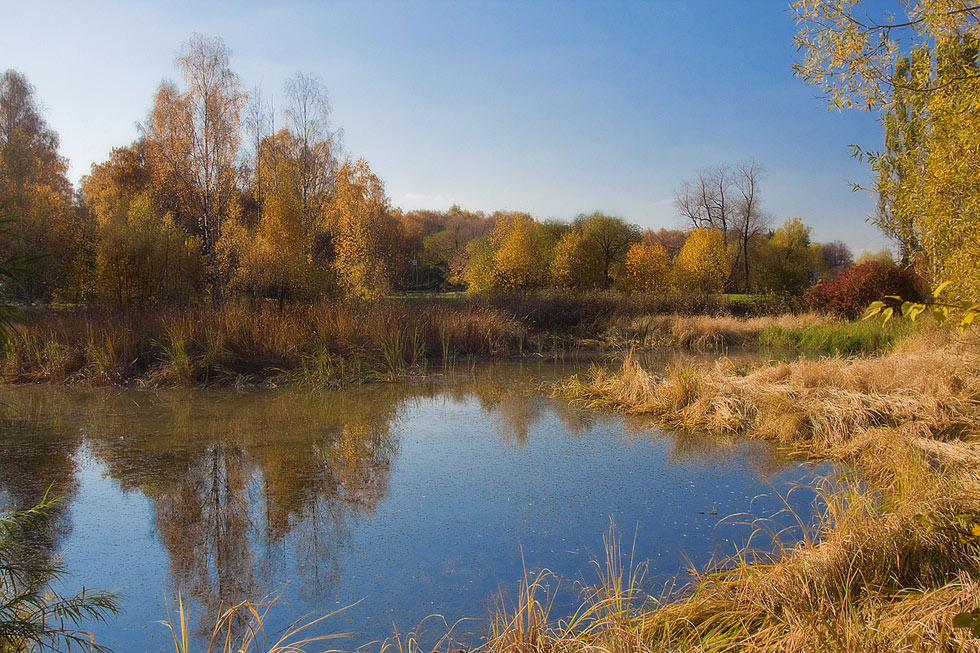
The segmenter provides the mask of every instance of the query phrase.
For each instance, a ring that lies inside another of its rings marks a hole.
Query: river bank
[[[661,301],[602,296],[595,298],[531,298],[492,302],[462,298],[449,300],[392,300],[367,304],[322,303],[290,306],[282,311],[267,304],[230,304],[216,310],[199,306],[119,310],[92,307],[32,310],[15,325],[0,357],[0,377],[4,382],[134,386],[138,387],[285,384],[334,387],[347,384],[426,376],[436,367],[447,368],[469,360],[553,356],[573,351],[619,351],[625,348],[711,350],[750,346],[852,353],[881,351],[908,334],[908,328],[865,323],[850,323],[812,314],[780,313],[738,316],[724,303],[700,308],[714,312],[695,314],[671,312],[683,307]]]
[[[619,370],[596,369],[586,377],[575,376],[556,386],[556,393],[592,408],[646,416],[671,428],[779,441],[813,457],[841,461],[858,475],[824,491],[824,518],[803,542],[775,550],[770,556],[736,556],[696,573],[690,586],[631,617],[628,646],[619,645],[624,633],[611,630],[610,650],[781,650],[786,651],[979,650],[980,640],[961,627],[980,606],[980,348],[975,338],[938,332],[912,337],[880,357],[784,362],[746,369],[721,359],[712,366],[680,366],[659,374],[649,372],[628,356]],[[558,640],[576,639],[575,633],[557,633]]]

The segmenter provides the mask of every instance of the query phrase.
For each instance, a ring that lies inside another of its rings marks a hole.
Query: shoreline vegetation
[[[510,298],[392,299],[367,303],[324,302],[290,305],[280,310],[273,303],[226,304],[217,309],[204,306],[112,309],[104,307],[46,307],[25,311],[9,333],[0,356],[0,381],[8,383],[50,383],[76,385],[183,386],[231,386],[301,384],[321,387],[416,378],[475,359],[557,356],[575,352],[617,352],[628,348],[712,351],[749,347],[856,354],[885,351],[912,331],[906,323],[850,322],[810,313],[780,313],[781,303],[770,299],[717,296],[700,305],[669,298],[628,298],[609,293],[582,297],[560,295]]]
[[[803,540],[766,556],[737,555],[708,570],[694,570],[692,583],[677,595],[631,615],[632,647],[599,645],[611,650],[811,651],[941,650],[978,651],[980,640],[960,625],[971,619],[980,591],[980,349],[976,334],[957,337],[945,331],[918,334],[896,345],[894,351],[877,357],[798,360],[740,370],[723,357],[712,366],[694,365],[670,368],[661,377],[647,371],[630,355],[619,370],[595,368],[588,378],[571,377],[555,388],[555,393],[589,408],[649,416],[666,427],[764,439],[787,444],[810,456],[839,461],[854,473],[825,488],[822,520]],[[584,650],[596,645],[594,641],[571,647],[560,642],[539,649]]]

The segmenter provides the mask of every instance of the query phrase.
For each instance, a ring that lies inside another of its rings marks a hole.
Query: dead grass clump
[[[597,368],[586,381],[573,377],[556,391],[593,408],[610,409],[636,414],[651,414],[670,427],[718,432],[737,432],[763,438],[795,443],[814,455],[836,455],[869,429],[915,425],[921,436],[942,441],[963,438],[975,431],[980,417],[980,358],[963,355],[960,343],[943,341],[940,334],[924,334],[903,345],[892,355],[858,359],[829,358],[776,363],[742,374],[725,358],[710,366],[669,367],[662,376],[645,371],[633,356],[627,355],[620,370],[613,372]]]
[[[710,571],[694,571],[694,581],[680,596],[646,612],[642,618],[645,640],[681,650],[764,651],[889,651],[980,650],[980,640],[972,639],[967,631],[951,628],[952,615],[974,607],[980,584],[980,549],[961,522],[962,513],[978,514],[980,499],[956,474],[939,483],[917,451],[891,452],[894,473],[902,474],[911,464],[917,483],[903,487],[901,501],[881,501],[883,496],[853,481],[823,492],[827,505],[820,523],[800,542],[763,556],[745,553],[724,561]]]

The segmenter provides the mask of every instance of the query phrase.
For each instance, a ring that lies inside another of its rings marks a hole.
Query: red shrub
[[[873,261],[850,267],[831,280],[819,283],[805,292],[804,298],[809,307],[815,310],[835,313],[846,318],[853,319],[861,315],[871,302],[882,299],[888,295],[895,295],[911,301],[920,301],[921,297],[916,289],[915,276],[910,268],[880,261]]]

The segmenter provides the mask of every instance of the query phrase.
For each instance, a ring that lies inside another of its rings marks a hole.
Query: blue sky
[[[798,215],[811,225],[816,240],[845,240],[856,252],[888,246],[888,241],[864,219],[875,210],[868,193],[852,193],[850,182],[869,183],[868,169],[849,157],[848,144],[879,148],[881,133],[874,114],[828,112],[824,102],[792,75],[794,26],[785,1],[771,0],[608,2],[405,2],[106,3],[8,2],[2,11],[10,25],[0,43],[0,69],[17,68],[30,78],[70,161],[74,182],[115,146],[132,142],[161,78],[174,78],[173,55],[192,32],[223,37],[233,51],[232,65],[248,89],[260,84],[264,95],[282,98],[282,82],[299,70],[320,76],[329,91],[336,125],[343,128],[348,153],[365,157],[384,182],[393,203],[404,208],[446,208],[454,202],[468,209],[523,209],[540,218],[569,218],[599,209],[651,228],[683,226],[672,205],[674,190],[700,167],[754,159],[767,167],[762,199],[774,225]]]

